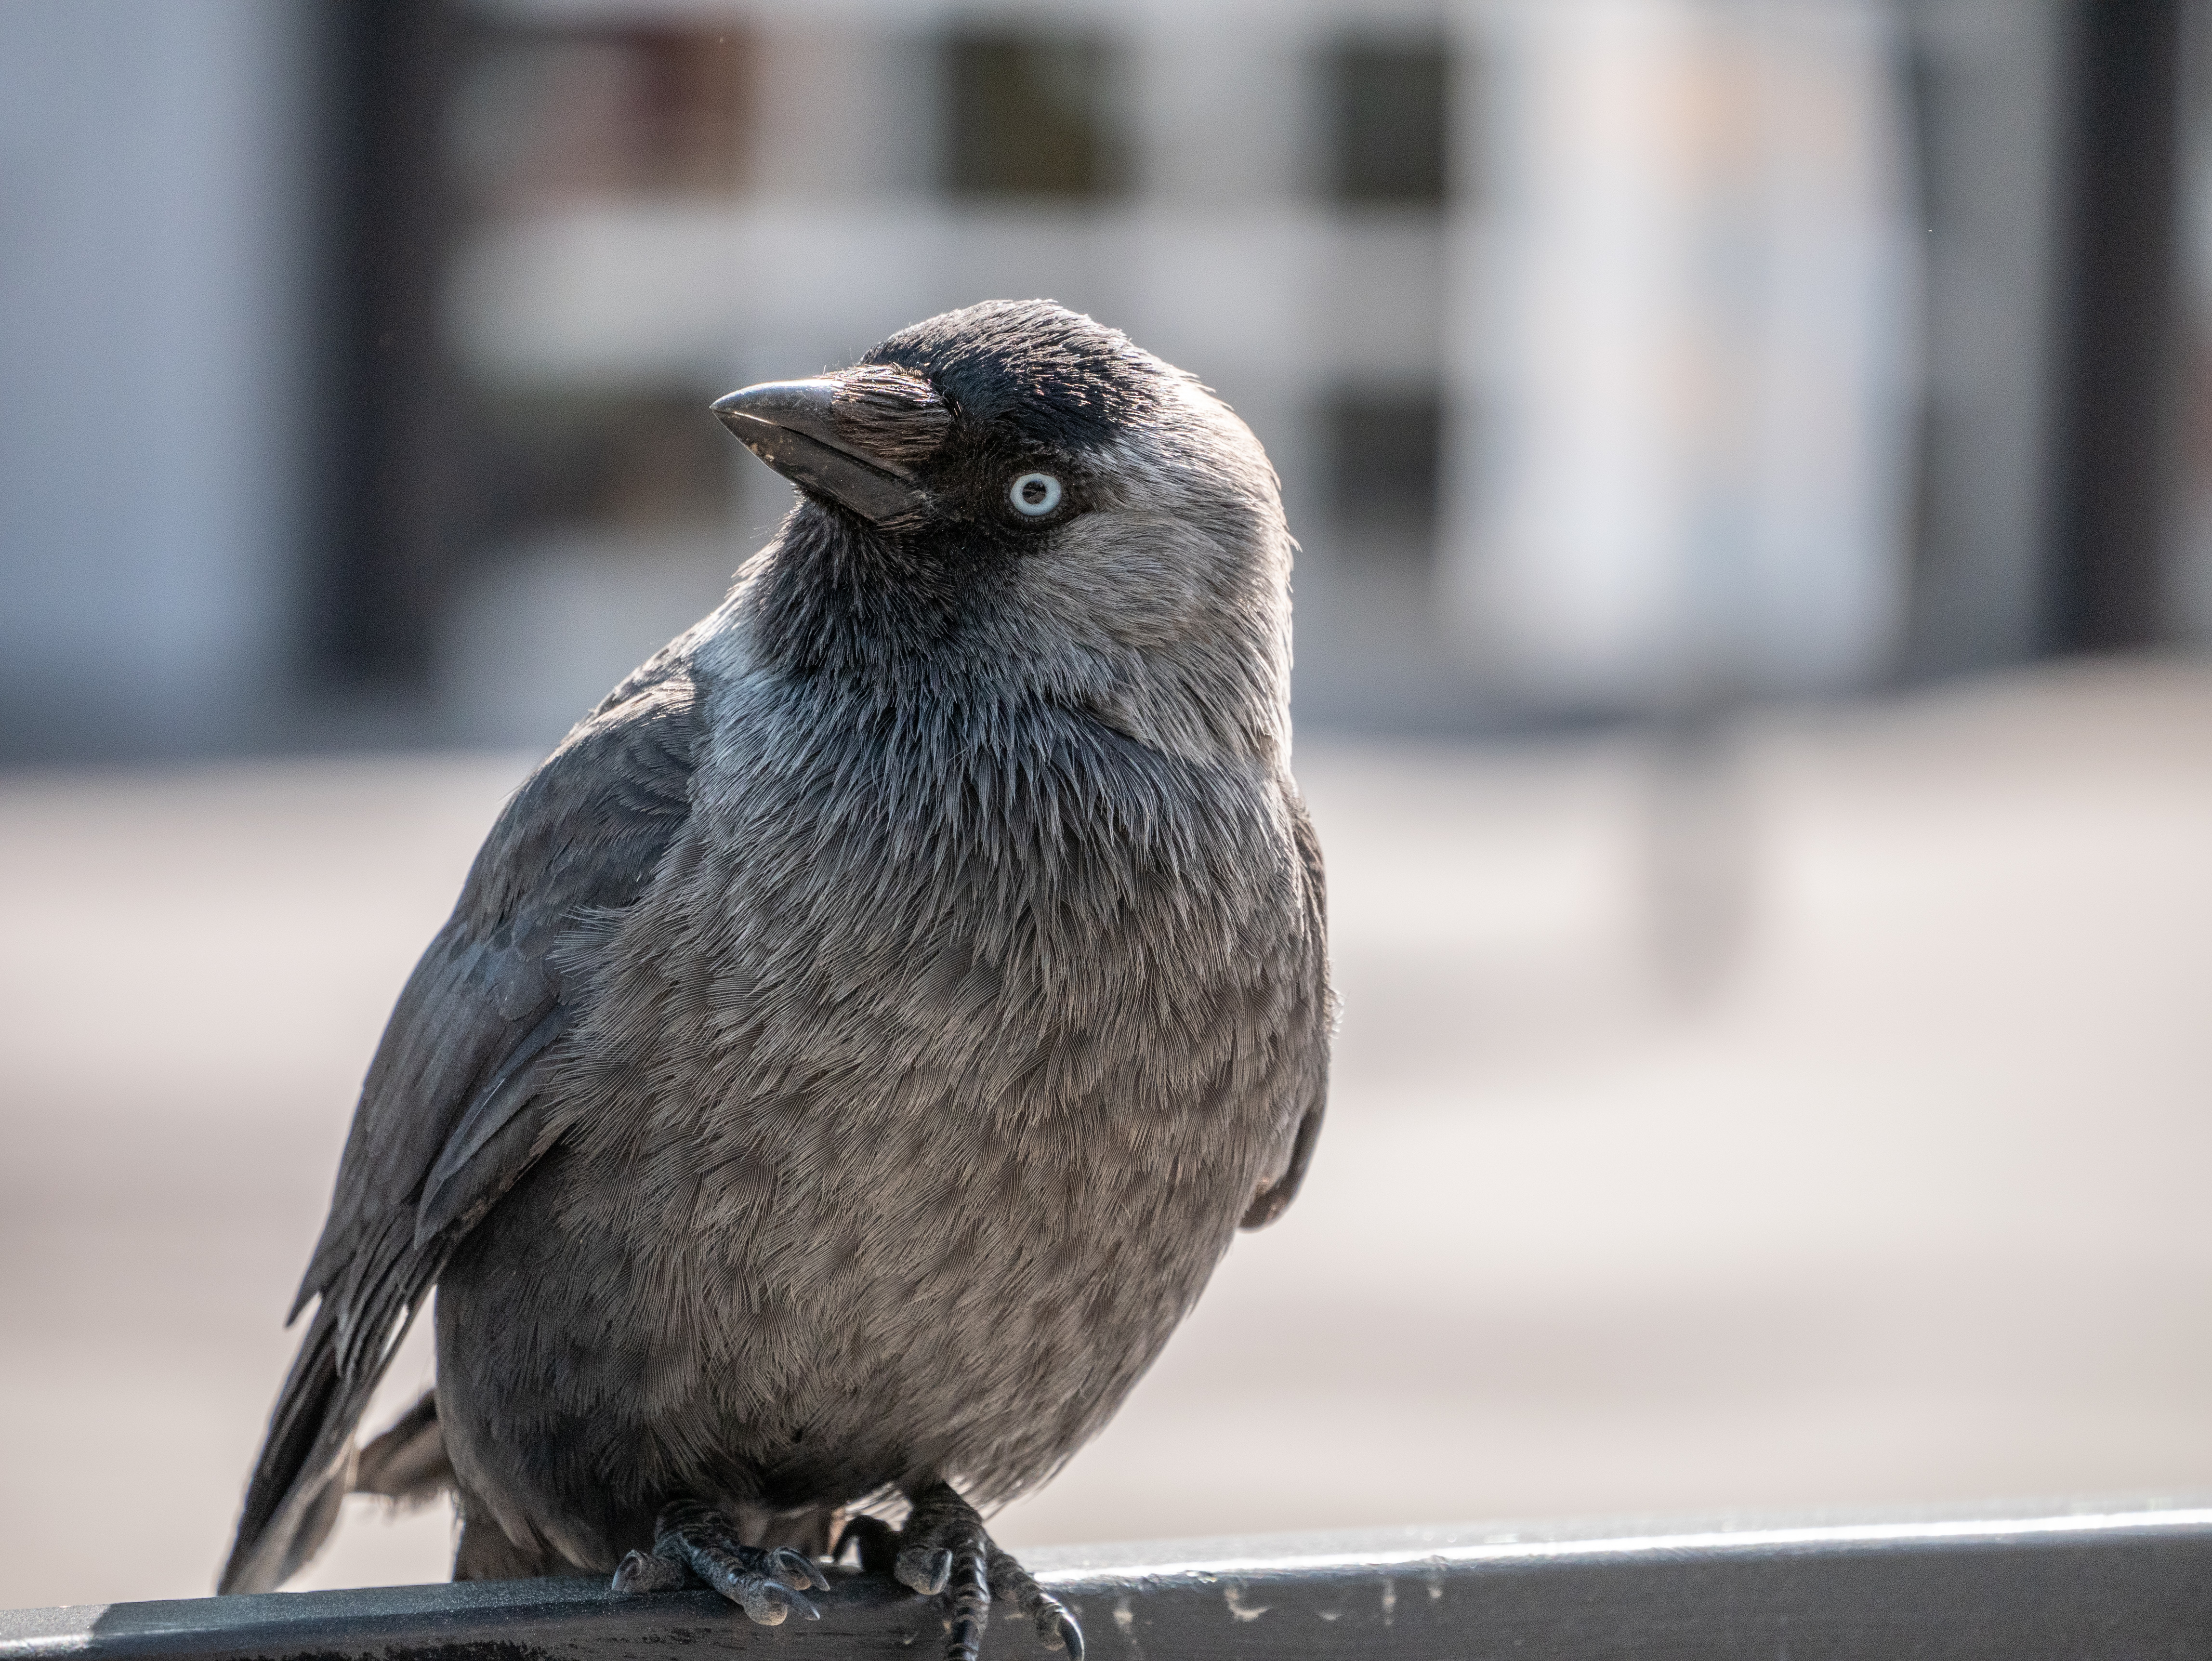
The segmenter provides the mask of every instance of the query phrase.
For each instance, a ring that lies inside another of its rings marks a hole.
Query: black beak
[[[770,466],[805,490],[827,497],[868,520],[879,522],[927,506],[929,499],[904,465],[879,453],[869,453],[838,428],[833,416],[842,383],[832,378],[762,383],[733,392],[710,406],[729,430]]]

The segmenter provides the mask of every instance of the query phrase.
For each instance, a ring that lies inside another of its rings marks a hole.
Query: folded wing
[[[347,1141],[329,1217],[291,1313],[317,1305],[271,1417],[218,1590],[226,1592],[270,1590],[303,1566],[328,1533],[353,1475],[355,1430],[380,1374],[452,1250],[544,1149],[538,1088],[571,1018],[554,948],[588,950],[579,926],[634,904],[687,817],[696,724],[692,683],[672,657],[635,675],[573,733],[515,794],[480,851],[455,909],[407,981],[371,1065]]]
[[[1249,1231],[1268,1226],[1287,1209],[1301,1187],[1316,1144],[1325,1113],[1334,1001],[1328,983],[1325,873],[1318,840],[1303,802],[1292,800],[1292,831],[1305,883],[1306,926],[1302,937],[1305,953],[1294,971],[1301,976],[1303,996],[1293,1003],[1293,1024],[1283,1036],[1291,1060],[1288,1081],[1298,1095],[1296,1116],[1286,1121],[1285,1137],[1262,1185],[1251,1197],[1239,1226]]]

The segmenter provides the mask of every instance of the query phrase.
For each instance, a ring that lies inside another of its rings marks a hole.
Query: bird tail
[[[338,1363],[337,1320],[327,1299],[315,1312],[278,1397],[246,1493],[231,1552],[217,1583],[219,1593],[270,1591],[305,1564],[328,1536],[349,1482],[352,1430],[365,1400],[344,1412],[347,1391]]]
[[[346,1300],[325,1295],[319,1304],[276,1402],[258,1458],[250,1478],[231,1551],[217,1582],[219,1593],[272,1591],[305,1566],[331,1534],[345,1494],[353,1489],[360,1453],[352,1439],[378,1380],[411,1317],[413,1300],[403,1297],[396,1277],[386,1277],[369,1301],[385,1307],[359,1323],[343,1322],[338,1308]],[[424,1411],[421,1402],[403,1423],[404,1427]]]
[[[427,1390],[402,1417],[361,1448],[350,1491],[380,1496],[402,1507],[424,1504],[457,1486],[442,1439],[435,1390]]]

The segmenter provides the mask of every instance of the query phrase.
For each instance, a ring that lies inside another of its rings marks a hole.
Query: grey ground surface
[[[1479,749],[1307,742],[1298,765],[1329,852],[1343,1024],[1334,1119],[1304,1198],[1276,1229],[1240,1241],[1197,1314],[1107,1433],[1000,1527],[1011,1544],[1466,1519],[2206,1490],[2212,1475],[2212,673],[2154,666],[2070,670],[1844,711],[1763,716],[1665,783],[1652,747],[1625,738]],[[319,1224],[358,1076],[393,995],[525,757],[352,760],[0,779],[0,1605],[192,1595],[209,1587],[290,1337],[276,1326]],[[450,1547],[442,1513],[388,1521],[360,1500],[307,1585],[439,1579]],[[414,1340],[372,1424],[428,1376]]]

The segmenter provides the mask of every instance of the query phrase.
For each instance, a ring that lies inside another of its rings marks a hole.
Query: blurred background
[[[0,1603],[188,1595],[209,1587],[290,1340],[276,1326],[319,1224],[356,1084],[391,1001],[507,789],[623,672],[709,607],[790,498],[704,411],[731,387],[842,365],[900,325],[977,298],[1047,295],[1097,315],[1216,386],[1268,445],[1297,532],[1298,768],[1328,850],[1343,1025],[1331,1127],[1301,1205],[1234,1250],[1204,1305],[1103,1439],[1001,1521],[1009,1544],[1399,1522],[2212,1491],[2212,16],[2200,0],[15,0],[0,9]],[[362,1501],[306,1585],[441,1579],[451,1519]],[[413,1340],[374,1421],[430,1376]]]

